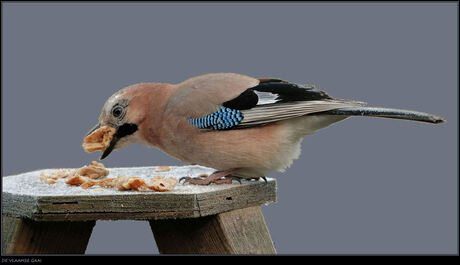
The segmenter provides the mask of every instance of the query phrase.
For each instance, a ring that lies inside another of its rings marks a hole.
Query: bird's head
[[[105,103],[99,117],[99,121],[86,135],[90,134],[94,131],[103,126],[107,126],[115,128],[115,132],[108,147],[103,152],[100,158],[101,160],[108,156],[113,150],[124,147],[136,142],[143,142],[144,139],[139,132],[144,125],[146,119],[149,113],[152,109],[150,106],[152,102],[152,98],[155,94],[160,95],[163,93],[156,93],[158,89],[162,87],[161,84],[147,83],[140,83],[123,88],[112,95]]]

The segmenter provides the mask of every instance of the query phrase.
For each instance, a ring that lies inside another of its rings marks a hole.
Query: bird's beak
[[[120,134],[116,132],[113,137],[109,145],[104,151],[101,156],[100,159],[101,160],[108,156],[113,150],[116,144],[120,138],[119,135]],[[101,127],[99,123],[94,126],[86,133],[85,137],[89,135]],[[116,128],[117,130],[118,132],[118,128]]]
[[[110,143],[108,147],[105,149],[100,158],[100,160],[102,160],[108,156],[114,149],[118,141],[123,137],[130,135],[134,133],[138,130],[138,126],[136,124],[132,123],[126,123],[122,125],[117,127],[116,126],[116,131],[112,138]]]
[[[121,138],[117,135],[117,131],[113,136],[109,145],[103,152],[100,158],[100,160],[102,160],[108,156],[113,150],[116,144],[119,140]],[[118,129],[117,130],[118,132]]]
[[[86,134],[85,137],[89,135],[95,131],[100,128],[100,124],[99,123],[97,124],[90,129]]]

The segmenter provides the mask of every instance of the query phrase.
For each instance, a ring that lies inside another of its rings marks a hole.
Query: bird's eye
[[[123,111],[124,110],[120,107],[115,107],[112,111],[112,115],[117,118],[120,117]]]

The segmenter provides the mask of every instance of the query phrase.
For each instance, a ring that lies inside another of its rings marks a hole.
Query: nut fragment
[[[166,178],[163,176],[158,176],[151,179],[149,184],[147,187],[152,190],[161,191],[169,191],[173,189],[177,184],[178,180],[176,178],[170,177],[171,178]]]
[[[134,176],[129,176],[121,175],[117,177],[117,188],[120,190],[143,190],[148,189],[162,192],[171,190],[175,187],[178,182],[176,178],[164,178],[163,176],[159,176],[155,177],[150,180],[149,184],[146,184],[142,178]]]
[[[74,175],[75,174],[75,170],[73,169],[57,169],[59,170],[55,170],[50,173],[41,173],[39,177],[42,182],[51,185],[57,183],[59,179],[63,178],[67,178]]]
[[[85,182],[86,182],[86,178],[93,179],[108,176],[109,172],[102,163],[99,163],[93,160],[89,166],[84,166],[78,169],[61,169],[55,170],[50,173],[42,173],[39,177],[41,181],[47,184],[53,184],[57,183],[59,179],[67,179],[65,183],[70,182],[67,184],[73,185],[77,185],[77,183],[82,182],[78,186]],[[78,178],[80,177],[86,177],[84,178]]]
[[[74,176],[69,178],[66,182],[66,184],[79,186],[90,180],[88,177],[80,176],[81,175],[76,175]]]
[[[67,185],[79,186],[85,189],[95,186],[99,186],[105,188],[116,188],[119,190],[133,190],[137,191],[142,190],[169,191],[173,189],[178,182],[176,178],[165,178],[162,176],[153,177],[148,185],[143,178],[135,176],[120,175],[116,178],[102,178],[108,176],[109,172],[102,163],[101,164],[93,160],[89,166],[84,166],[78,169],[60,169],[47,174],[43,173],[39,176],[41,181],[50,185],[57,183],[59,179],[64,178]]]
[[[199,178],[206,178],[210,175],[204,173],[197,176]]]
[[[82,167],[76,171],[76,175],[86,176],[92,179],[94,179],[107,176],[109,172],[104,166],[102,163],[99,163],[95,161],[92,161],[90,165]]]
[[[91,152],[99,150],[105,150],[109,145],[112,138],[115,133],[116,129],[108,126],[103,126],[98,129],[89,135],[85,137],[82,145],[83,149],[87,152]]]
[[[171,170],[171,168],[167,166],[158,166],[155,170],[155,172],[166,172]]]
[[[117,188],[120,190],[136,190],[136,191],[140,189],[144,190],[147,188],[144,180],[138,177],[134,176],[126,176],[122,175],[117,177]]]
[[[116,181],[116,186],[118,189],[119,190],[137,190],[141,187],[145,186],[145,183],[141,178],[134,176],[119,175],[115,181]]]
[[[42,182],[48,184],[55,184],[58,180],[58,179],[53,177],[48,174],[42,173],[39,177]]]
[[[92,161],[90,164],[90,166],[99,167],[105,168],[105,166],[103,164],[96,161]]]
[[[108,188],[115,187],[116,185],[115,180],[117,179],[111,178],[106,178],[108,179],[104,179],[96,181],[95,180],[95,185],[99,185],[97,186]]]

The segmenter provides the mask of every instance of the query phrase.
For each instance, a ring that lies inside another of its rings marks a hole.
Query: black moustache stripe
[[[120,138],[127,136],[132,134],[138,130],[138,126],[136,124],[130,123],[126,123],[117,128],[117,130],[114,136]]]

